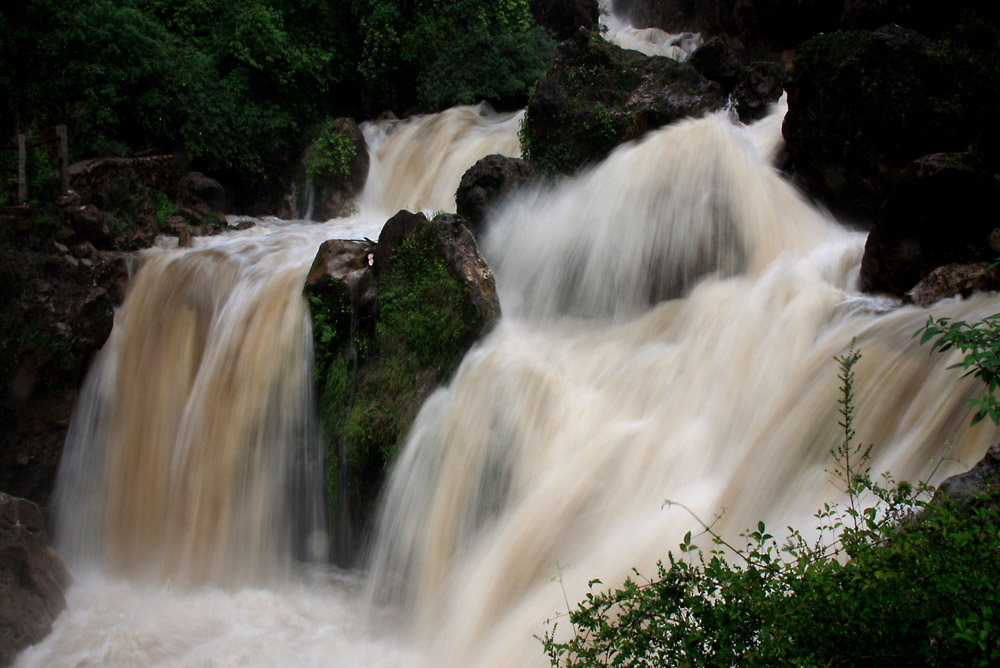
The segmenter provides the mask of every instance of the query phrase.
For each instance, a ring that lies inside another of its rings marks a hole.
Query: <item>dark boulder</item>
[[[517,188],[538,178],[538,170],[530,163],[522,159],[495,154],[480,159],[464,174],[456,193],[456,202],[458,214],[468,219],[474,231],[478,231],[485,218],[493,211],[502,199]]]
[[[997,494],[1000,490],[1000,444],[990,447],[981,461],[968,471],[948,478],[939,485],[935,493],[932,504],[938,504],[948,502],[963,504],[991,504],[994,510],[997,506]]]
[[[981,262],[969,264],[948,264],[934,269],[909,291],[910,300],[915,304],[926,307],[942,299],[957,297],[967,297],[976,292],[996,291],[1000,289],[1000,271],[992,267],[992,263]]]
[[[985,213],[996,209],[1000,202],[1000,183],[974,154],[930,154],[908,165],[881,210],[867,240],[861,268],[861,289],[870,292],[881,292],[902,296],[938,266],[955,263],[991,262],[999,254],[990,242],[994,231],[1000,225],[995,218]]]
[[[786,74],[786,68],[780,63],[769,61],[756,61],[749,64],[745,69],[743,75],[732,92],[732,97],[737,106],[737,110],[740,120],[745,123],[749,123],[760,118],[766,114],[773,104],[778,101],[783,93]]]
[[[530,10],[535,23],[549,30],[557,40],[561,41],[570,37],[581,27],[591,30],[597,28],[599,17],[599,9],[597,0],[531,0]]]
[[[625,141],[639,138],[648,131],[690,116],[698,116],[726,105],[726,96],[718,83],[708,80],[688,65],[663,57],[650,57],[609,44],[596,33],[582,30],[560,45],[555,64],[539,81],[527,107],[521,141],[529,160],[548,173],[572,173],[584,165],[601,160],[616,146]]]
[[[64,593],[70,582],[69,574],[59,557],[49,546],[42,515],[38,507],[29,501],[0,492],[0,666],[9,666],[20,651],[43,640],[50,632],[55,619],[66,606]]]
[[[205,214],[217,214],[225,211],[227,207],[227,198],[225,190],[219,182],[199,172],[189,172],[179,179],[177,186],[178,199],[189,207]]]
[[[719,84],[724,92],[735,105],[741,121],[748,123],[761,117],[782,95],[786,69],[781,63],[769,61],[755,61],[746,66],[722,38],[713,37],[700,46],[686,62],[705,77]]]
[[[1000,87],[997,76],[915,32],[892,26],[874,32],[854,31],[818,35],[799,46],[787,83],[788,111],[783,128],[788,154],[795,172],[809,190],[836,211],[871,221],[908,163],[929,153],[977,149],[988,155],[997,156],[997,136],[991,111],[1000,105]]]
[[[500,314],[494,279],[463,217],[445,214],[430,221],[423,215],[401,211],[385,224],[376,246],[369,242],[335,241],[324,243],[312,267],[305,290],[313,320],[313,332],[320,408],[323,419],[327,487],[334,539],[331,552],[338,564],[354,564],[373,518],[377,496],[388,469],[398,453],[421,404],[441,384],[448,380],[467,350],[494,325]]]

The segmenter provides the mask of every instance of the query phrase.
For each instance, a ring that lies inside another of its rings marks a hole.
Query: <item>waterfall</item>
[[[858,294],[855,284],[865,236],[845,229],[806,202],[771,166],[780,141],[781,108],[750,128],[731,124],[725,114],[679,123],[619,149],[585,174],[518,196],[486,222],[482,247],[498,279],[505,320],[467,355],[452,382],[426,402],[388,482],[368,570],[354,574],[298,563],[321,554],[318,479],[301,283],[319,242],[333,236],[375,236],[385,213],[399,206],[447,210],[461,171],[487,152],[514,152],[517,117],[467,107],[436,116],[366,125],[375,177],[362,197],[362,215],[321,225],[271,222],[183,248],[150,248],[78,405],[58,485],[56,539],[77,579],[51,637],[19,656],[17,666],[547,666],[539,641],[546,620],[586,594],[590,579],[616,585],[636,568],[647,574],[696,522],[665,499],[682,502],[732,539],[757,520],[809,530],[816,507],[839,498],[827,471],[838,436],[836,357],[854,343],[864,356],[856,368],[857,438],[873,444],[873,470],[917,480],[944,456],[936,478],[970,467],[998,434],[987,422],[970,429],[966,400],[980,388],[948,368],[955,356],[932,354],[913,338],[929,311]],[[998,310],[995,296],[938,303],[931,313],[970,320]]]
[[[683,503],[704,519],[722,516],[714,527],[731,541],[756,521],[811,530],[815,510],[839,498],[829,471],[839,436],[837,361],[854,343],[864,356],[856,368],[857,438],[873,444],[872,470],[912,480],[927,476],[943,457],[938,478],[972,466],[997,436],[997,428],[982,423],[971,430],[965,401],[980,388],[947,367],[957,359],[933,355],[914,338],[928,311],[858,294],[855,286],[865,239],[818,212],[768,165],[778,124],[770,117],[758,129],[734,125],[722,113],[669,126],[636,144],[620,147],[604,163],[553,190],[525,194],[492,219],[482,247],[497,276],[506,320],[466,357],[452,384],[431,399],[419,416],[387,489],[369,576],[370,596],[400,605],[416,639],[441,665],[507,666],[542,665],[537,639],[543,620],[565,611],[565,602],[583,599],[590,579],[619,584],[636,568],[649,575],[686,532],[700,527],[686,511],[662,508],[666,499]],[[937,304],[934,314],[975,320],[997,310],[995,296]]]

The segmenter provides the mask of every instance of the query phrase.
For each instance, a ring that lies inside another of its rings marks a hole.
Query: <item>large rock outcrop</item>
[[[38,507],[29,501],[0,492],[0,666],[9,666],[20,651],[39,642],[49,634],[55,619],[66,606],[64,593],[70,582],[69,574],[59,557],[49,546],[42,515]]]
[[[668,58],[648,56],[610,44],[595,33],[581,29],[571,38],[560,45],[555,63],[539,81],[527,106],[522,136],[522,146],[530,160],[547,173],[572,173],[584,165],[601,160],[616,146],[624,141],[638,138],[650,130],[690,116],[697,116],[724,106],[728,100],[720,85],[703,77],[692,67]]]
[[[430,393],[449,378],[470,346],[494,325],[500,314],[494,279],[463,217],[447,214],[428,221],[423,215],[401,211],[386,223],[377,242],[329,241],[323,244],[312,267],[304,291],[311,309],[320,408],[323,419],[327,466],[326,481],[335,538],[332,554],[340,564],[353,564],[373,518],[375,500],[388,468],[400,449],[419,408]]]
[[[788,94],[788,111],[783,128],[789,157],[800,180],[833,209],[870,221],[894,187],[903,169],[911,162],[930,153],[976,151],[995,157],[998,135],[991,111],[1000,105],[1000,86],[996,75],[915,32],[892,25],[874,32],[852,31],[819,35],[799,46],[786,87]]]
[[[46,506],[79,386],[91,355],[105,343],[113,325],[113,301],[107,289],[115,284],[115,264],[76,233],[71,215],[54,208],[23,210],[0,215],[0,489]]]
[[[861,288],[866,291],[886,293],[902,296],[940,265],[990,262],[1000,256],[1000,246],[995,233],[1000,223],[991,213],[1000,203],[1000,183],[976,155],[961,153],[924,156],[905,167],[895,187],[881,208],[867,240],[861,268]]]

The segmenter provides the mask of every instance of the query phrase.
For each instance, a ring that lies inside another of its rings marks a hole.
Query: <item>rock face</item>
[[[139,250],[150,247],[159,233],[181,237],[214,234],[227,229],[225,217],[226,193],[218,182],[198,172],[185,173],[177,156],[164,155],[138,158],[103,158],[76,163],[70,167],[70,178],[74,194],[67,199],[78,235],[83,240],[90,242],[99,250]]]
[[[930,153],[975,150],[996,156],[997,132],[990,111],[1000,105],[1000,88],[996,76],[915,32],[892,25],[874,32],[854,31],[818,35],[798,47],[787,85],[789,109],[783,127],[788,153],[796,172],[810,190],[835,208],[869,220],[873,218],[908,163]]]
[[[54,620],[66,606],[64,593],[70,582],[70,577],[61,560],[49,546],[41,513],[36,505],[24,499],[16,498],[0,492],[0,666],[9,666],[20,651],[43,640],[51,630]]]
[[[962,154],[933,154],[916,160],[904,169],[894,189],[881,209],[868,237],[861,269],[861,289],[871,292],[881,292],[902,296],[941,264],[990,262],[1000,255],[993,233],[1000,225],[996,218],[986,212],[994,211],[1000,200],[1000,183],[975,155]]]
[[[279,210],[279,216],[285,219],[308,218],[321,221],[352,214],[356,209],[355,200],[365,184],[370,164],[367,145],[360,127],[352,118],[337,118],[328,122],[320,132],[320,138],[308,147],[301,158],[292,181]]]
[[[555,64],[539,81],[527,107],[521,143],[531,161],[548,173],[571,173],[585,165],[602,159],[621,142],[641,137],[645,132],[689,116],[697,116],[725,106],[726,97],[720,85],[703,77],[692,67],[667,58],[647,56],[609,44],[596,34],[582,29],[560,45]]]
[[[706,78],[719,84],[724,94],[734,102],[741,121],[748,123],[759,118],[766,113],[767,109],[781,97],[786,72],[784,66],[777,62],[757,61],[744,65],[737,55],[721,37],[713,37],[707,41],[692,54],[687,63]]]
[[[448,380],[467,350],[494,325],[500,314],[494,279],[463,217],[445,214],[429,221],[423,215],[401,211],[385,224],[376,246],[368,242],[326,241],[315,260],[304,291],[311,309],[320,408],[323,419],[327,466],[326,479],[335,539],[332,552],[335,560],[346,565],[354,563],[373,517],[375,500],[389,466],[395,458],[423,401],[442,383]]]
[[[30,210],[0,216],[0,426],[0,489],[46,506],[80,382],[91,355],[103,345],[113,326],[113,303],[105,286],[111,283],[112,268],[101,253],[75,233],[72,216],[54,208],[47,210]]]
[[[517,188],[538,178],[538,170],[530,163],[524,160],[495,154],[480,159],[464,174],[456,193],[457,213],[466,218],[477,233],[485,217],[495,208],[504,197]]]

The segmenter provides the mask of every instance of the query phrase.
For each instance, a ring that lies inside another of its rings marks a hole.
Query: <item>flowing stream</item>
[[[325,238],[375,236],[396,207],[451,211],[458,178],[477,158],[492,152],[517,153],[517,116],[464,107],[414,120],[367,125],[374,169],[357,217],[318,224],[272,221],[178,249],[168,240],[148,252],[80,399],[57,485],[55,540],[76,578],[51,637],[22,654],[16,666],[331,666],[523,667],[548,665],[537,640],[547,621],[584,596],[591,578],[618,584],[636,567],[648,574],[696,521],[666,499],[683,503],[732,539],[757,520],[810,530],[817,506],[838,498],[828,453],[839,443],[837,357],[855,343],[864,356],[857,367],[857,438],[873,445],[873,471],[920,479],[944,456],[933,481],[973,465],[998,434],[987,422],[970,429],[965,401],[979,388],[947,368],[956,358],[932,354],[913,338],[929,311],[861,295],[855,289],[865,235],[846,230],[807,203],[771,166],[780,142],[781,108],[752,127],[731,124],[725,112],[677,124],[617,150],[601,165],[547,189],[519,192],[489,220],[482,247],[497,277],[505,318],[465,359],[451,384],[427,400],[388,483],[368,568],[346,573],[323,566],[324,526],[316,416],[312,412],[310,335],[300,287],[317,248]],[[995,296],[939,303],[930,312],[972,320],[998,310]]]

